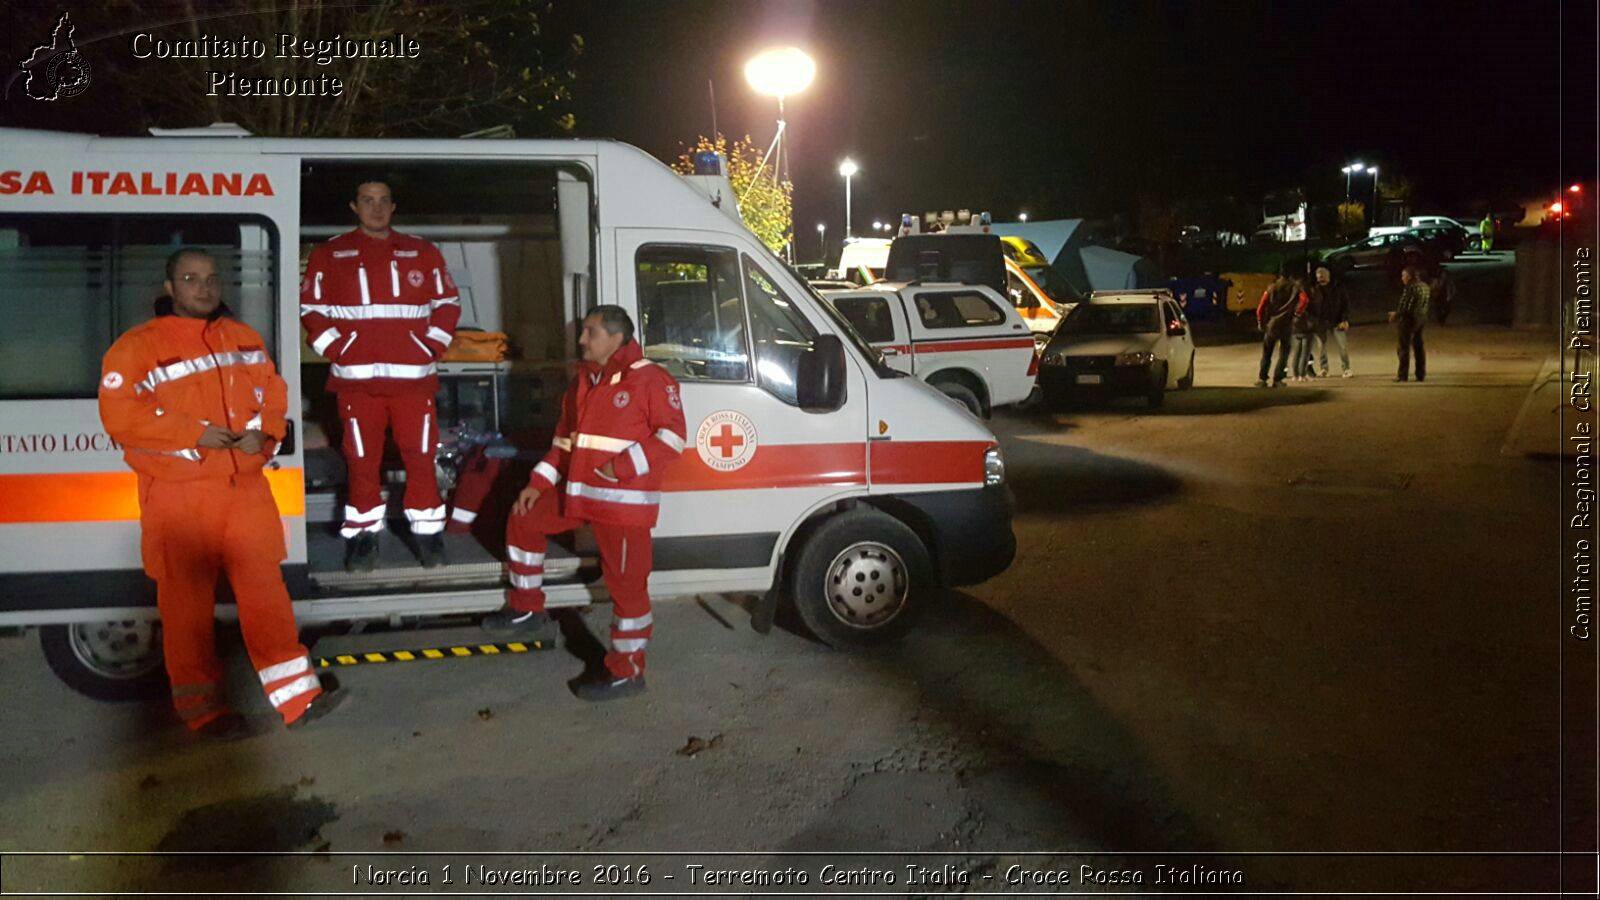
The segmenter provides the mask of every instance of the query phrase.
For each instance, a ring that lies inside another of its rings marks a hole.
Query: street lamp
[[[1341,168],[1341,170],[1346,176],[1346,202],[1349,202],[1351,198],[1351,177],[1352,173],[1361,173],[1366,167],[1360,162],[1354,162]]]
[[[1026,223],[1028,219],[1028,213],[1025,211],[1019,213],[1018,218],[1019,222]]]
[[[845,181],[845,223],[847,240],[852,236],[851,219],[851,180],[859,171],[859,167],[853,160],[846,158],[839,166],[838,171]]]
[[[751,182],[751,187],[760,178],[769,158],[772,158],[774,183],[790,182],[786,137],[785,98],[799,93],[808,87],[815,78],[816,64],[808,54],[796,47],[775,47],[761,51],[745,63],[744,72],[747,82],[758,93],[777,98],[778,112],[775,135]],[[793,254],[791,245],[789,256],[792,263]]]
[[[1379,171],[1378,167],[1374,166],[1368,169],[1372,177],[1372,209],[1370,222],[1375,226],[1377,221],[1378,187],[1378,175]]]
[[[826,241],[825,237],[826,227],[825,222],[820,221],[816,223],[816,229],[819,235],[819,260],[825,264],[826,260]]]

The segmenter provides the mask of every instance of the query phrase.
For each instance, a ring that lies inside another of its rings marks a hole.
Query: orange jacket
[[[260,471],[286,433],[287,387],[274,366],[257,331],[225,314],[205,321],[167,313],[128,330],[112,346],[103,359],[99,398],[100,417],[108,434],[122,446],[127,464],[142,475],[171,480],[218,478]],[[260,455],[196,447],[207,423],[234,431],[260,430],[272,440]]]

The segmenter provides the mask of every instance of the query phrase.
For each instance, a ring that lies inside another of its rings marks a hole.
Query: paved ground
[[[870,656],[833,653],[787,630],[757,637],[738,601],[713,597],[663,604],[652,649],[651,694],[627,705],[588,708],[563,689],[580,664],[569,652],[345,669],[352,705],[304,734],[273,731],[232,746],[195,746],[167,725],[162,710],[92,704],[50,677],[32,638],[0,641],[7,728],[0,732],[0,849],[325,849],[338,851],[581,850],[949,850],[961,866],[999,874],[1024,851],[1545,850],[1554,844],[1555,674],[1554,465],[1499,455],[1500,444],[1553,338],[1482,325],[1431,330],[1428,383],[1392,385],[1390,332],[1376,325],[1353,332],[1357,378],[1273,390],[1251,388],[1256,350],[1247,344],[1201,348],[1200,385],[1154,414],[1123,404],[997,418],[1019,504],[1020,557],[1006,574],[949,600],[906,642]],[[71,885],[129,890],[350,889],[348,858],[163,860],[93,857],[4,860],[5,890]],[[1183,863],[1244,870],[1247,889],[1485,889],[1535,886],[1517,858],[1209,857]],[[236,652],[236,692],[264,725],[267,717]],[[1148,867],[1152,857],[1091,857],[1095,866]],[[677,753],[692,735],[710,746],[692,757]]]

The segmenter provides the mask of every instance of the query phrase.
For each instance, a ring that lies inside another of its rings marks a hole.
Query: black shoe
[[[547,613],[528,612],[506,607],[498,611],[487,615],[480,621],[480,627],[485,630],[499,634],[527,639],[554,642],[557,631],[556,625]]]
[[[444,546],[442,535],[436,534],[417,536],[418,556],[423,568],[436,568],[445,564]]]
[[[291,729],[299,729],[337,709],[346,700],[348,693],[334,683],[324,682],[323,690],[310,704],[302,715],[286,726]]]
[[[251,736],[251,731],[245,718],[237,712],[230,711],[208,722],[195,730],[198,734],[208,739],[221,742],[237,741]]]
[[[372,572],[375,568],[379,552],[378,537],[377,533],[367,532],[347,540],[347,548],[345,568],[349,572]]]
[[[1406,383],[1408,380],[1408,378],[1403,376],[1397,376],[1394,380],[1395,383]]]
[[[580,699],[591,702],[600,702],[629,697],[645,692],[647,688],[643,675],[626,678],[616,678],[603,671],[600,675],[580,677],[568,684],[574,695]]]

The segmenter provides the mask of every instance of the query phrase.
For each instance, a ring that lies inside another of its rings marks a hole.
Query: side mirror
[[[1181,336],[1186,333],[1186,329],[1183,323],[1178,320],[1172,320],[1168,322],[1166,331],[1169,336]]]
[[[839,409],[845,403],[847,382],[845,351],[840,337],[830,334],[822,334],[815,339],[812,348],[800,355],[796,388],[798,405],[807,412],[827,412]]]

